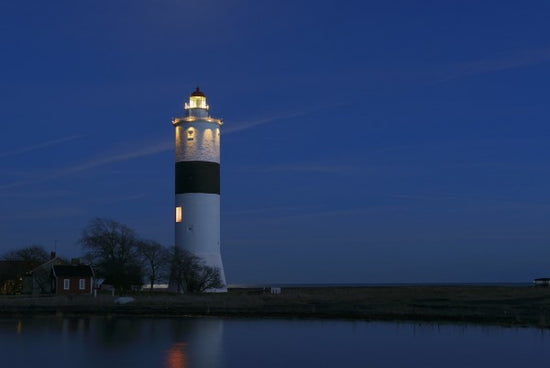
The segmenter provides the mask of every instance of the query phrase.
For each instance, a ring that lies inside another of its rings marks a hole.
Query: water
[[[547,367],[550,360],[550,331],[527,328],[514,328],[398,323],[377,323],[342,321],[296,320],[256,320],[191,318],[187,319],[57,318],[0,319],[0,367],[131,367],[208,368],[235,367],[423,367]]]

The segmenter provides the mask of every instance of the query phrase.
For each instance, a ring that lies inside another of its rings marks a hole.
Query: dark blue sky
[[[222,118],[222,251],[229,283],[278,282],[467,282],[530,281],[533,277],[550,276],[550,160],[549,150],[550,8],[549,1],[245,1],[110,0],[50,1],[0,0],[0,119],[0,251],[38,243],[68,257],[81,254],[77,240],[90,218],[109,217],[134,228],[141,236],[169,245],[173,242],[174,165],[172,117],[183,115],[183,103],[198,84],[206,94],[213,116]]]

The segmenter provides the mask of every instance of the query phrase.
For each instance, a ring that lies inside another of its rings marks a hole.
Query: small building
[[[23,279],[28,272],[39,266],[39,263],[34,261],[0,261],[0,294],[8,294],[10,295],[21,294],[23,287]]]
[[[65,263],[62,259],[56,256],[54,251],[51,253],[51,259],[28,272],[26,274],[23,278],[23,285],[22,294],[31,294],[35,295],[40,294],[51,294],[53,286],[51,280],[51,270],[53,265],[59,265]]]
[[[52,291],[56,294],[92,294],[93,292],[94,279],[95,275],[91,266],[82,264],[76,265],[52,265]]]
[[[550,286],[550,278],[537,278],[536,280],[535,278],[533,282],[535,286],[543,286],[547,287]]]

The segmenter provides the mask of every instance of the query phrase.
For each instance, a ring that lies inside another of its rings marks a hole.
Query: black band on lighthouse
[[[175,169],[175,194],[192,193],[201,193],[220,194],[220,163],[197,161],[182,161],[176,162]]]

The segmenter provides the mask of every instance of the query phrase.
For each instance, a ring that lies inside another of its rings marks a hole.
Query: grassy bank
[[[254,294],[243,290],[222,294],[188,295],[135,295],[135,302],[124,305],[116,305],[112,296],[88,297],[30,297],[26,296],[0,297],[0,316],[59,315],[112,315],[165,317],[176,316],[208,316],[271,318],[311,318],[354,319],[378,321],[416,321],[469,323],[550,328],[550,288],[477,286],[402,286],[398,287],[322,288],[285,288],[281,295]]]

